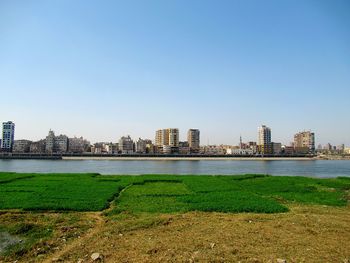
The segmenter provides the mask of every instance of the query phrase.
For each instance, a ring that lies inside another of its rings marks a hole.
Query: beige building
[[[157,146],[169,145],[169,129],[160,129],[156,131],[155,144]]]
[[[175,128],[168,128],[166,129],[161,129],[156,131],[155,142],[155,144],[158,148],[158,152],[168,153],[169,151],[168,147],[172,147],[171,148],[170,152],[177,152],[179,145],[179,129]]]
[[[179,145],[179,129],[175,128],[170,128],[166,129],[161,129],[156,131],[155,144],[157,146],[170,145],[168,146],[174,147],[178,147]]]
[[[300,132],[294,135],[294,147],[296,152],[299,153],[306,153],[311,152],[311,153],[315,151],[315,134],[310,131],[302,131],[304,132]]]
[[[187,134],[187,138],[190,150],[194,152],[195,152],[199,151],[200,147],[200,131],[197,129],[189,129]]]

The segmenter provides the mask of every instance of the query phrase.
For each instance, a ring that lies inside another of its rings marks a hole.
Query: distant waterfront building
[[[30,147],[32,142],[28,140],[15,140],[13,146],[13,152],[18,153],[28,153],[30,151]]]
[[[174,153],[178,152],[179,142],[179,129],[175,128],[169,128],[167,129],[161,129],[156,131],[155,142],[156,147],[157,146],[159,154],[160,153]]]
[[[2,151],[11,152],[13,148],[14,141],[15,125],[16,124],[11,121],[7,121],[9,122],[3,122],[2,129],[3,127],[2,136],[1,147]]]
[[[68,137],[65,135],[63,135],[55,136],[54,131],[50,130],[48,135],[46,138],[46,152],[49,153],[66,153],[68,149]]]
[[[205,145],[200,147],[200,153],[204,154],[213,155],[222,155],[226,153],[227,152],[222,145]]]
[[[60,135],[55,138],[55,151],[59,153],[63,153],[67,152],[68,148],[68,137],[65,135]]]
[[[256,153],[257,151],[257,143],[252,141],[251,141],[247,143],[247,147],[253,151],[253,153]]]
[[[30,153],[44,153],[46,149],[46,140],[44,139],[36,142],[32,142],[30,146]]]
[[[82,137],[79,138],[75,137],[73,138],[68,138],[68,152],[73,153],[82,153],[87,151],[90,145],[90,142],[86,140]]]
[[[190,154],[191,152],[189,145],[190,144],[186,141],[180,141],[179,144],[179,154],[184,154],[182,155]],[[198,151],[199,153],[199,149],[198,147]]]
[[[286,145],[282,146],[282,153],[285,155],[290,155],[294,154],[294,146],[289,146]]]
[[[167,129],[160,129],[156,131],[155,141],[155,145],[158,146],[169,145],[169,130]]]
[[[111,154],[118,153],[119,145],[118,143],[114,143],[110,142],[111,143],[105,144],[104,148],[106,152],[106,153]]]
[[[200,131],[197,129],[189,129],[187,134],[187,138],[189,146],[191,152],[199,152],[200,146]]]
[[[119,141],[119,151],[123,154],[132,154],[134,151],[134,145],[133,141],[129,135],[128,136],[124,137],[126,136],[121,137]]]
[[[339,153],[341,154],[344,153],[345,145],[343,144],[339,145],[337,147],[338,154]]]
[[[272,153],[271,136],[271,129],[268,127],[264,125],[263,125],[258,128],[258,140],[257,144],[258,148],[258,152],[262,154],[270,154]]]
[[[135,147],[135,151],[138,153],[148,153],[153,152],[153,144],[151,140],[147,139],[143,139],[139,138],[137,142],[136,140]]]
[[[280,143],[273,142],[271,143],[272,149],[273,154],[274,154],[278,155],[282,153],[282,144]]]
[[[54,151],[55,137],[54,130],[53,132],[50,128],[48,136],[46,138],[46,152],[51,153],[55,152]]]
[[[296,152],[299,153],[314,153],[315,151],[315,136],[313,132],[309,131],[302,131],[304,132],[300,132],[294,135],[294,147]]]
[[[91,153],[94,154],[100,154],[105,151],[104,148],[104,143],[100,142],[93,144],[90,149]]]
[[[327,143],[324,148],[325,150],[330,151],[332,150],[332,145],[329,143]]]
[[[252,149],[247,149],[249,148],[245,149],[240,147],[235,147],[237,148],[230,148],[226,150],[226,154],[229,155],[253,155],[254,153]]]
[[[169,145],[172,147],[179,147],[179,129],[175,128],[170,128],[169,130],[168,128],[169,134]]]

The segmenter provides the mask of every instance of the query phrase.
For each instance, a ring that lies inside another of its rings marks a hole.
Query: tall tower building
[[[155,141],[155,145],[158,147],[159,151],[164,153],[167,152],[176,152],[178,151],[179,143],[179,129],[175,128],[170,128],[166,129],[161,129],[156,131]]]
[[[309,131],[302,131],[304,132],[300,132],[294,135],[294,147],[297,152],[308,152],[313,153],[315,150],[315,135],[313,132]]]
[[[187,138],[190,149],[190,150],[195,152],[199,150],[200,148],[200,131],[197,129],[189,129],[187,134]]]
[[[263,154],[270,154],[272,153],[271,134],[271,129],[268,127],[264,125],[263,125],[258,128],[258,148],[260,153]]]
[[[170,129],[166,129],[168,130],[169,138],[169,146],[174,147],[179,147],[179,129],[175,128],[168,128]]]
[[[6,151],[11,152],[13,148],[14,141],[15,125],[16,124],[11,121],[7,121],[9,122],[3,122],[3,127],[2,138],[1,147],[3,151]]]

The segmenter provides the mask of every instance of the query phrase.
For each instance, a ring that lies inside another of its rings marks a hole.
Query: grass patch
[[[96,211],[104,209],[108,207],[110,201],[125,187],[121,185],[120,180],[105,180],[105,177],[89,174],[49,174],[20,176],[20,174],[0,174],[0,179],[2,182],[0,189],[0,209],[11,209],[36,210],[79,211]]]
[[[117,214],[121,212],[141,213],[145,212],[156,213],[167,213],[191,211],[244,212],[270,213],[287,211],[286,203],[297,203],[339,206],[347,205],[347,193],[350,188],[350,182],[349,178],[317,179],[302,177],[290,177],[259,175],[221,176],[189,176],[167,175],[119,176],[102,176],[98,174],[30,174],[0,173],[0,209],[20,209],[33,211],[37,210],[76,211],[95,211],[102,210],[108,207],[110,202],[115,200],[115,208],[106,214]]]

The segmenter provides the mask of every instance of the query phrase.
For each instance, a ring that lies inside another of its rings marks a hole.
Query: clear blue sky
[[[16,139],[26,138],[36,140],[46,136],[50,128],[59,134],[83,136],[92,141],[117,141],[120,136],[128,134],[135,138],[140,137],[153,139],[157,128],[178,127],[183,141],[188,128],[200,128],[202,143],[219,144],[237,144],[241,133],[244,141],[256,140],[258,125],[265,124],[272,128],[272,141],[290,143],[295,132],[311,129],[316,133],[316,143],[350,144],[350,0],[317,0],[255,1],[251,0],[207,1],[200,0],[148,1],[104,1],[74,0],[30,1],[2,0],[0,4],[0,121],[13,120],[16,124]]]

